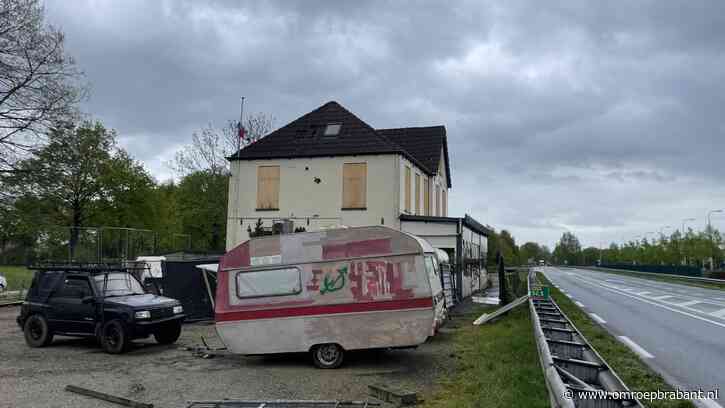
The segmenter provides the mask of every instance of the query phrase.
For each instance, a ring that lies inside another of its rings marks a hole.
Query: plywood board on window
[[[345,209],[362,209],[366,208],[367,172],[367,163],[345,163],[343,166],[343,203],[342,207]]]
[[[257,170],[257,177],[258,181],[257,186],[257,209],[279,209],[279,192],[280,170],[280,166],[259,166]]]
[[[411,169],[408,165],[405,168],[405,183],[404,181],[405,189],[405,200],[404,198],[405,206],[405,211],[410,213],[411,209]]]

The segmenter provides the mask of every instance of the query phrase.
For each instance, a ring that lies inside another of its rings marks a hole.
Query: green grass
[[[680,284],[696,287],[711,289],[721,290],[725,291],[725,283],[694,281],[686,278],[682,278],[671,276],[661,276],[643,273],[639,273],[636,271],[618,270],[605,268],[583,267],[577,267],[594,271],[599,271],[644,279],[669,283]]]
[[[423,408],[450,407],[549,407],[549,399],[534,337],[528,307],[522,305],[495,321],[481,326],[473,326],[472,323],[481,313],[495,310],[495,308],[478,306],[470,313],[453,317],[452,324],[459,327],[454,334],[457,363],[457,370],[453,377],[444,379],[431,398],[426,399]]]
[[[631,390],[642,391],[670,390],[674,388],[666,383],[662,377],[651,369],[639,359],[637,355],[617,340],[601,326],[590,319],[588,315],[584,312],[552,285],[541,273],[537,273],[537,278],[549,286],[551,295],[560,308],[597,351]],[[656,401],[640,401],[647,407],[663,408],[688,407],[695,408],[691,401],[685,400],[660,400]]]
[[[4,275],[8,283],[8,288],[5,290],[10,290],[27,289],[32,281],[33,275],[33,271],[29,270],[23,266],[0,266],[0,274]]]

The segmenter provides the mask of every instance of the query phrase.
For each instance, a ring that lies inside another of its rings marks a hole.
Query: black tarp
[[[169,297],[176,299],[181,302],[188,320],[198,320],[213,319],[214,313],[211,300],[208,293],[202,270],[195,266],[199,265],[219,262],[206,259],[201,260],[179,261],[163,261],[162,266],[163,276],[162,281],[163,295]],[[209,283],[212,295],[215,296],[216,290],[216,279],[209,278]]]

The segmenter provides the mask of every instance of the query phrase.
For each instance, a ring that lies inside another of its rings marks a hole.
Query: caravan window
[[[432,278],[436,276],[438,276],[438,267],[436,259],[432,256],[430,255],[426,255],[425,258],[425,266],[427,274]]]
[[[237,296],[240,298],[245,298],[269,296],[279,296],[297,294],[301,292],[301,281],[300,270],[297,268],[285,268],[283,269],[268,269],[250,272],[239,272],[236,276]]]

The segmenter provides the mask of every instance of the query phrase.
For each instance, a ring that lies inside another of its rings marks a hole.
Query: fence
[[[601,268],[619,269],[642,272],[666,274],[687,276],[698,277],[702,277],[702,270],[698,267],[679,265],[643,265],[621,264],[602,264]]]

